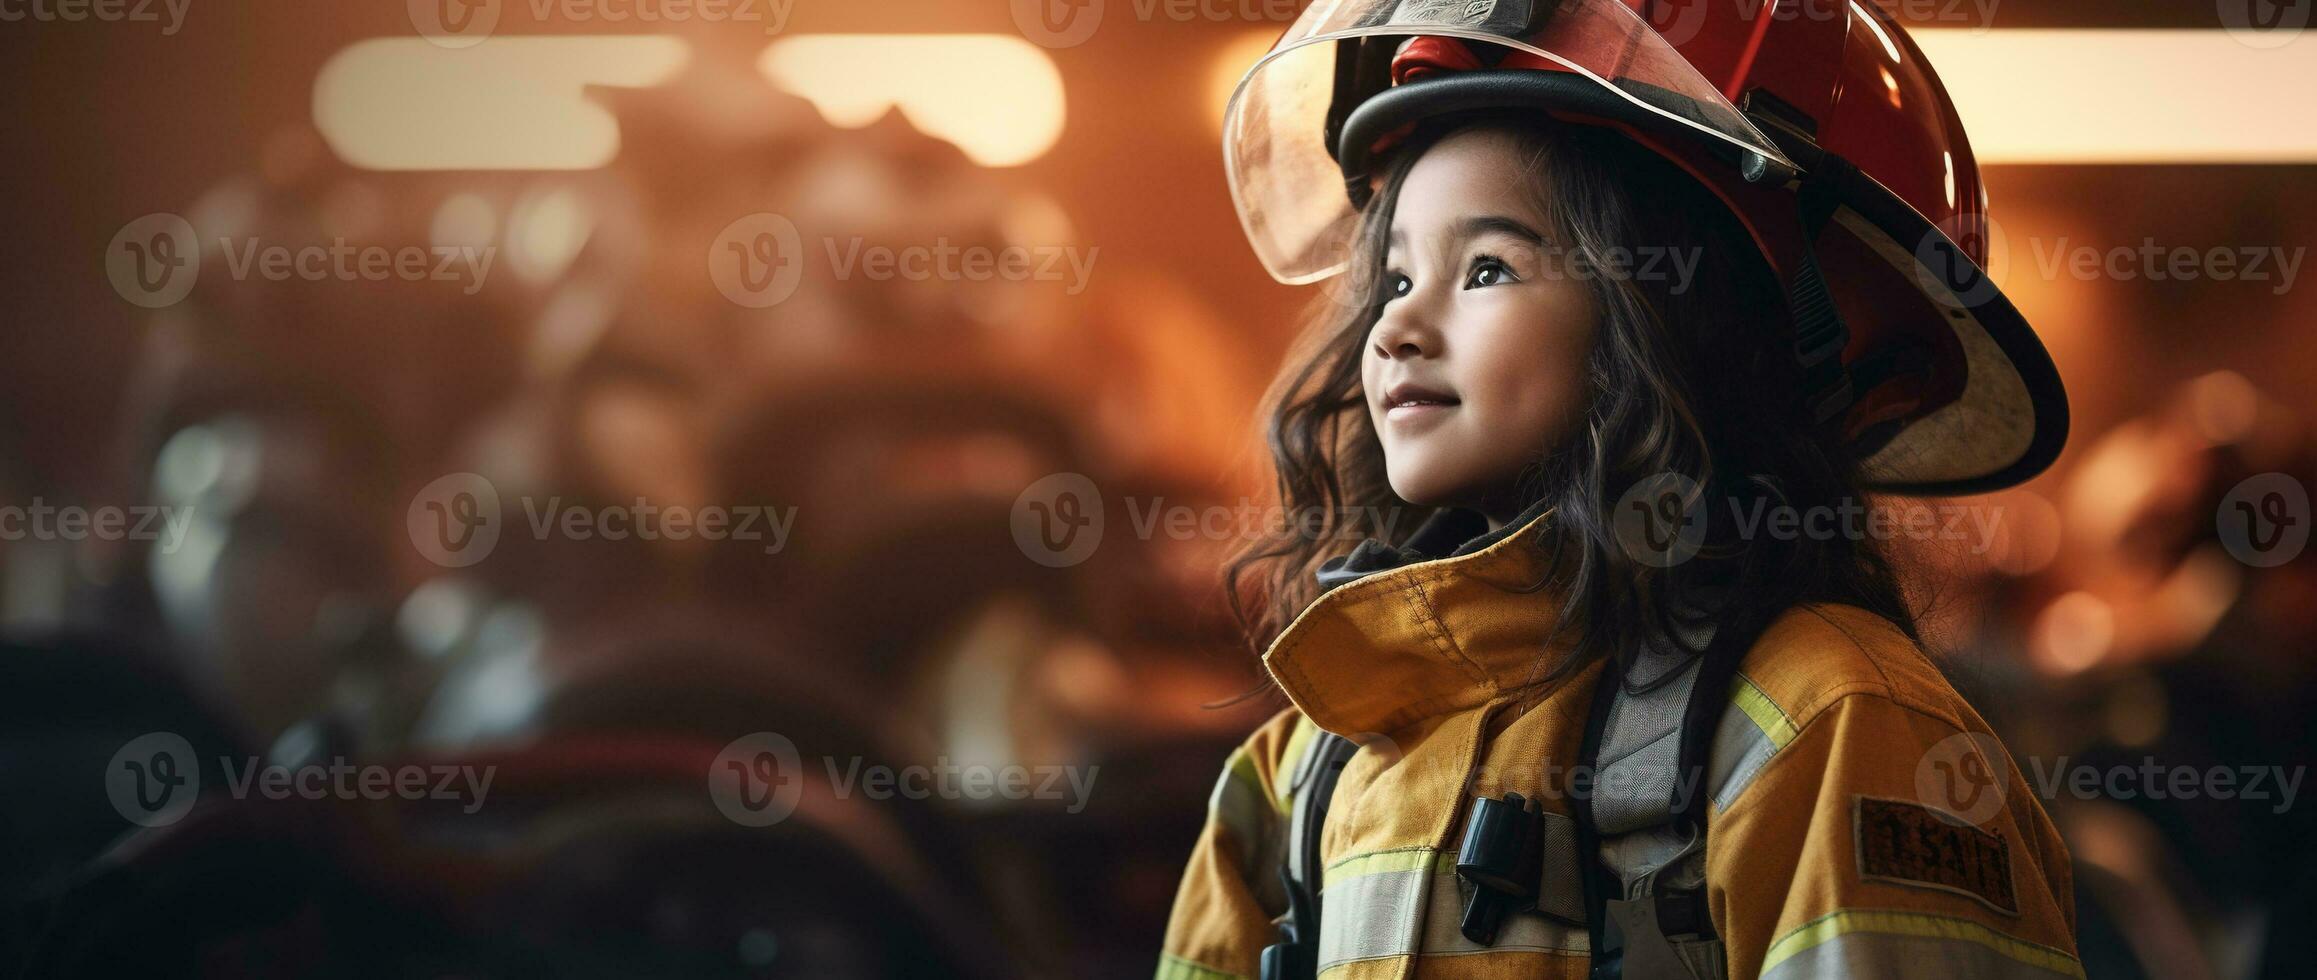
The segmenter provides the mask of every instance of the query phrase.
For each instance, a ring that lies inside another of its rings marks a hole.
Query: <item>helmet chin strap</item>
[[[1788,306],[1795,328],[1795,355],[1804,372],[1804,397],[1817,423],[1826,424],[1838,419],[1852,405],[1855,394],[1852,379],[1840,357],[1851,336],[1836,306],[1815,257],[1816,239],[1839,205],[1837,191],[1843,172],[1852,166],[1832,153],[1824,155],[1802,180],[1797,197],[1804,242],[1787,285]]]

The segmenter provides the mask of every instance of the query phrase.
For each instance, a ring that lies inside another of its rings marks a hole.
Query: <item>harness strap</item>
[[[1322,880],[1321,836],[1329,806],[1344,766],[1358,749],[1357,743],[1324,730],[1317,732],[1294,769],[1290,784],[1291,806],[1286,859],[1281,874],[1290,906],[1280,922],[1280,941],[1264,949],[1261,959],[1261,980],[1312,980],[1316,977],[1320,926],[1320,895]]]
[[[1730,620],[1716,624],[1701,654],[1643,652],[1629,665],[1607,664],[1596,686],[1577,771],[1582,805],[1576,807],[1582,844],[1594,980],[1657,980],[1720,977],[1727,971],[1705,902],[1704,871],[1709,755],[1739,665],[1767,622],[1759,614],[1739,609]],[[1605,780],[1598,774],[1621,767],[1642,768],[1642,774],[1621,773]],[[1657,779],[1645,767],[1672,766]]]
[[[1765,622],[1741,610],[1735,619],[1687,640],[1703,643],[1703,653],[1653,652],[1638,656],[1631,665],[1608,664],[1597,682],[1572,788],[1578,801],[1571,819],[1544,813],[1536,854],[1544,881],[1524,908],[1573,923],[1580,913],[1590,934],[1594,980],[1650,980],[1720,978],[1727,971],[1703,896],[1708,757],[1737,669]],[[1289,908],[1279,919],[1280,940],[1262,953],[1262,980],[1311,980],[1317,976],[1322,876],[1321,835],[1343,767],[1359,747],[1351,740],[1321,730],[1293,766],[1287,856],[1281,871]],[[1574,877],[1583,895],[1581,908],[1562,883]],[[1599,773],[1626,768],[1606,780]]]

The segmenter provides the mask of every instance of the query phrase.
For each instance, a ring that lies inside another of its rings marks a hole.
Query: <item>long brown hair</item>
[[[1317,567],[1366,536],[1401,545],[1430,512],[1397,499],[1386,479],[1382,450],[1363,400],[1360,366],[1385,297],[1385,249],[1400,187],[1422,152],[1451,133],[1481,126],[1513,137],[1532,191],[1569,268],[1585,268],[1601,322],[1586,371],[1592,399],[1581,423],[1563,445],[1541,449],[1521,483],[1522,500],[1548,502],[1555,512],[1536,544],[1551,554],[1545,588],[1560,596],[1559,630],[1575,632],[1574,654],[1538,675],[1558,678],[1599,657],[1622,657],[1642,642],[1674,643],[1681,626],[1727,608],[1767,616],[1803,601],[1834,601],[1870,608],[1914,636],[1915,626],[1890,562],[1872,540],[1847,535],[1774,537],[1744,534],[1728,508],[1864,506],[1858,459],[1815,423],[1805,408],[1784,297],[1756,246],[1719,198],[1675,165],[1612,131],[1487,113],[1437,120],[1409,137],[1361,215],[1345,277],[1325,291],[1268,397],[1267,438],[1282,512],[1304,517],[1243,545],[1226,566],[1225,589],[1249,647],[1259,653],[1318,594]],[[1693,481],[1708,512],[1705,537],[1695,558],[1665,567],[1639,560],[1618,543],[1614,509],[1628,490],[1669,473]],[[1693,261],[1694,280],[1672,275],[1617,260],[1653,254]]]

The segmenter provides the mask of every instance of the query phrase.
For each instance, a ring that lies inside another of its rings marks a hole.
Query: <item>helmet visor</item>
[[[1695,132],[1790,167],[1792,163],[1644,19],[1618,0],[1317,0],[1240,82],[1227,109],[1224,130],[1225,161],[1233,198],[1250,242],[1272,277],[1289,284],[1315,281],[1342,270],[1356,216],[1341,169],[1326,142],[1330,109],[1337,98],[1339,41],[1364,38],[1430,36],[1453,37],[1527,52],[1596,83],[1634,107]]]

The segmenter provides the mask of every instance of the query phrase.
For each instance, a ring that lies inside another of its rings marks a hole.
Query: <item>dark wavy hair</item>
[[[1678,166],[1611,130],[1487,113],[1437,119],[1410,136],[1360,217],[1348,272],[1319,302],[1267,399],[1267,439],[1282,512],[1306,517],[1244,544],[1226,565],[1225,590],[1249,648],[1259,653],[1318,595],[1317,567],[1366,536],[1399,546],[1431,511],[1400,501],[1387,483],[1382,450],[1363,400],[1360,366],[1384,300],[1386,244],[1400,187],[1422,152],[1451,133],[1482,127],[1511,136],[1565,268],[1596,270],[1586,278],[1601,322],[1585,374],[1592,393],[1582,420],[1562,445],[1541,448],[1520,482],[1521,501],[1549,501],[1555,513],[1534,545],[1549,551],[1548,576],[1537,588],[1560,595],[1559,625],[1547,649],[1574,630],[1573,655],[1539,667],[1539,681],[1563,677],[1599,657],[1624,658],[1642,642],[1673,643],[1687,624],[1728,611],[1767,618],[1800,602],[1838,602],[1870,609],[1915,637],[1915,624],[1890,559],[1865,536],[1746,535],[1728,508],[1865,506],[1859,457],[1813,421],[1801,398],[1802,382],[1784,295],[1755,243],[1718,197]],[[1614,510],[1629,490],[1669,473],[1694,481],[1693,505],[1708,507],[1705,536],[1696,557],[1664,567],[1638,559],[1619,543]],[[1694,281],[1649,273],[1645,264],[1614,275],[1616,257],[1656,253],[1694,257]]]

